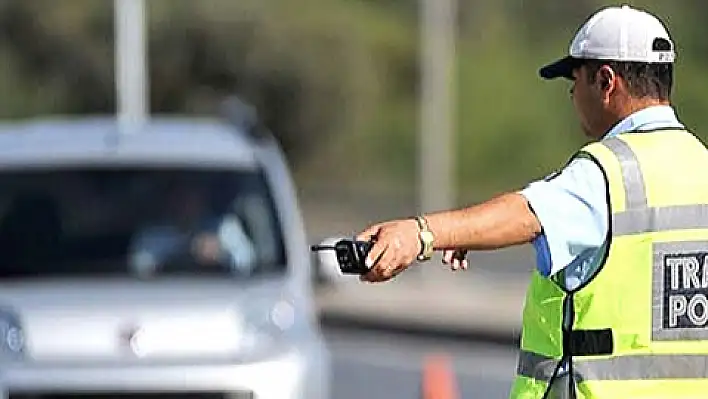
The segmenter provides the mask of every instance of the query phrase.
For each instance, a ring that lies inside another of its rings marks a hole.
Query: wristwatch
[[[433,243],[434,239],[433,233],[430,230],[426,219],[422,216],[417,216],[414,218],[418,224],[419,228],[418,236],[421,243],[421,250],[417,257],[417,261],[426,261],[431,259],[434,249]]]

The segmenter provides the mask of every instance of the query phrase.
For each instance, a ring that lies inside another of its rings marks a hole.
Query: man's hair
[[[594,83],[598,71],[603,65],[607,65],[625,81],[630,95],[636,98],[651,98],[666,101],[670,99],[673,80],[673,64],[667,63],[648,63],[588,60],[583,63],[587,66],[590,83]]]

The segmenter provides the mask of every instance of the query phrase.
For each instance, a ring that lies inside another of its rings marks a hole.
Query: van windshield
[[[264,177],[259,171],[245,170],[154,168],[86,168],[74,169],[16,171],[0,173],[0,278],[127,276],[148,278],[179,274],[194,275],[218,274],[245,277],[265,273],[283,273],[286,264],[285,253],[277,214]]]

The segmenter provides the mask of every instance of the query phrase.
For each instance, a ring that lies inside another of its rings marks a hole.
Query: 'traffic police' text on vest
[[[585,146],[576,156],[590,158],[601,167],[608,187],[609,229],[604,260],[590,280],[573,291],[566,291],[552,279],[545,279],[535,271],[526,297],[518,372],[511,394],[511,398],[618,398],[625,399],[708,398],[708,151],[696,137],[684,130],[662,130],[650,132],[631,132]]]

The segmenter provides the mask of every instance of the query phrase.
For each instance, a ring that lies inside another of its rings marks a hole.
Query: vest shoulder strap
[[[633,209],[640,209],[648,207],[647,190],[641,159],[656,159],[660,156],[666,156],[666,149],[670,148],[673,153],[680,154],[683,160],[692,162],[696,159],[704,158],[708,165],[708,152],[700,141],[692,134],[684,129],[662,129],[651,131],[633,131],[586,145],[575,156],[593,159],[603,171],[610,196],[610,203],[613,213],[622,212]]]

